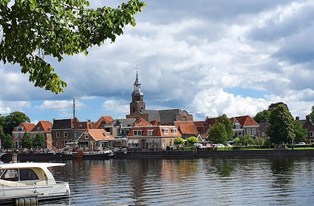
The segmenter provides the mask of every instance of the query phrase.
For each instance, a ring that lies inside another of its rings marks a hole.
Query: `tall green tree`
[[[229,140],[233,139],[234,134],[232,122],[230,120],[227,116],[228,115],[224,114],[218,117],[216,123],[214,124],[218,123],[222,123],[224,125],[226,133],[228,137],[228,139],[231,139]]]
[[[40,134],[36,134],[35,138],[33,140],[33,145],[32,143],[33,147],[35,147],[44,148],[45,146],[45,138],[44,136]]]
[[[26,132],[25,132],[20,140],[20,143],[23,148],[32,148],[33,144],[33,140],[31,136]]]
[[[268,110],[264,110],[262,111],[257,113],[255,117],[254,116],[254,120],[258,123],[264,122],[268,122],[270,114],[270,111]]]
[[[286,104],[283,102],[276,102],[278,103],[273,103],[270,105],[269,105],[268,109],[269,111],[273,111],[277,106],[282,105],[286,106],[288,108],[287,104]]]
[[[14,128],[15,127],[19,125],[20,123],[25,122],[30,122],[30,119],[25,113],[17,111],[11,113],[7,116],[5,117],[4,122],[4,127],[3,125],[4,133],[7,134],[11,134]]]
[[[297,143],[301,142],[305,142],[307,138],[307,130],[303,128],[301,121],[297,120],[294,120],[293,123],[293,129],[295,136],[294,142]]]
[[[33,82],[35,86],[44,88],[56,93],[62,92],[66,84],[54,71],[54,69],[44,57],[51,56],[61,61],[65,55],[74,55],[82,52],[88,54],[87,49],[95,45],[99,46],[107,40],[114,42],[117,36],[123,34],[123,30],[126,25],[130,25],[135,26],[136,22],[134,16],[137,13],[141,11],[145,4],[139,0],[129,0],[116,8],[104,6],[99,8],[90,8],[88,0],[14,0],[0,0],[0,61],[7,63],[21,65],[21,73],[29,73],[29,80]]]
[[[208,140],[215,144],[220,143],[225,143],[229,138],[229,136],[226,131],[226,128],[224,124],[219,122],[216,122],[210,129],[208,135]]]
[[[12,135],[7,134],[5,135],[4,136],[2,140],[2,147],[5,149],[10,149],[14,147],[14,142],[12,137],[10,136]]]
[[[270,115],[269,122],[269,126],[267,130],[267,134],[270,138],[270,142],[276,144],[280,145],[281,144],[292,143],[294,139],[295,136],[293,128],[293,122],[294,120],[287,106],[283,104],[280,104],[272,110]]]

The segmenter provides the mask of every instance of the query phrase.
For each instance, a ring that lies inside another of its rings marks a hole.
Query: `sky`
[[[89,49],[89,55],[66,56],[63,61],[59,62],[52,58],[48,58],[55,70],[68,85],[63,94],[56,94],[34,86],[28,80],[28,75],[21,74],[19,66],[0,63],[0,114],[5,116],[15,111],[22,111],[35,123],[41,120],[65,119],[73,116],[73,98],[76,98],[76,115],[80,121],[97,121],[101,116],[108,115],[114,118],[124,118],[128,113],[137,67],[147,109],[181,109],[193,114],[195,120],[203,120],[207,117],[216,117],[225,113],[230,117],[244,115],[254,116],[272,103],[283,102],[287,104],[292,115],[304,119],[314,104],[314,0],[308,0],[197,0],[165,0],[161,1],[151,0],[144,0],[147,5],[142,12],[135,16],[137,23],[136,27],[126,26],[123,35],[118,37],[114,43],[108,41],[100,47],[96,46]],[[106,1],[90,0],[92,7],[107,5],[115,7],[123,1]]]

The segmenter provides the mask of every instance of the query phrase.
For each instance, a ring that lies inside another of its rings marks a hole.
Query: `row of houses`
[[[186,111],[179,109],[157,110],[147,110],[138,76],[138,72],[136,72],[136,78],[134,84],[134,90],[131,95],[130,112],[124,119],[114,119],[110,116],[102,116],[95,122],[88,121],[82,122],[75,117],[68,119],[53,120],[53,122],[45,121],[41,121],[36,124],[26,123],[22,123],[13,129],[12,136],[17,148],[20,148],[20,140],[26,131],[34,138],[37,134],[44,136],[46,143],[46,148],[51,149],[74,148],[79,148],[83,150],[100,150],[111,149],[117,147],[127,147],[134,150],[164,150],[174,148],[174,140],[178,137],[187,138],[191,136],[198,137],[200,141],[205,140],[209,129],[215,124],[217,118],[207,118],[203,121],[194,121],[193,116]],[[257,123],[253,118],[248,115],[233,117],[230,120],[233,126],[234,137],[249,135],[253,137],[257,137],[266,138],[267,123]],[[314,143],[314,126],[308,115],[306,119],[301,121],[304,127],[308,132],[308,143]]]
[[[101,116],[97,122],[93,122],[89,121],[81,122],[77,119],[67,119],[53,120],[53,123],[46,121],[39,121],[36,125],[31,123],[22,123],[14,129],[12,133],[13,139],[17,148],[20,148],[20,141],[25,132],[34,137],[38,134],[42,135],[46,141],[46,148],[51,149],[74,148],[79,148],[86,151],[102,150],[125,147],[135,150],[163,150],[175,148],[174,141],[177,137],[187,138],[191,136],[199,137],[199,141],[205,141],[208,131],[215,123],[217,118],[207,118],[203,121],[175,121],[171,124],[162,124],[156,120],[150,122],[143,118],[136,118],[114,119],[109,116]],[[234,133],[234,137],[249,135],[255,137],[265,138],[267,127],[264,123],[259,124],[248,115],[231,118]],[[314,143],[314,126],[308,117],[302,121],[304,127],[308,129],[308,139],[309,143]]]

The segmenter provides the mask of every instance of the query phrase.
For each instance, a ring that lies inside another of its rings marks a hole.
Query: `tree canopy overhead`
[[[21,67],[21,73],[29,73],[29,80],[33,82],[35,86],[44,88],[56,93],[62,92],[67,84],[54,72],[54,68],[45,59],[46,56],[51,56],[57,58],[58,62],[62,60],[64,55],[73,55],[83,52],[87,54],[87,49],[94,45],[100,46],[107,39],[114,43],[116,36],[123,34],[123,28],[127,25],[135,26],[135,22],[134,15],[142,10],[145,4],[139,0],[129,0],[116,8],[104,7],[94,9],[90,8],[88,0],[0,0],[0,61],[12,64],[19,64]]]

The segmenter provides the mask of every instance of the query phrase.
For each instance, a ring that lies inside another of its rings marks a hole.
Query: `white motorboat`
[[[56,181],[50,170],[47,168],[59,166],[64,166],[64,163],[44,163],[26,162],[24,163],[10,163],[0,164],[0,203],[9,203],[21,198],[35,197],[36,201],[56,199],[70,197],[70,192],[69,183],[61,181]]]

